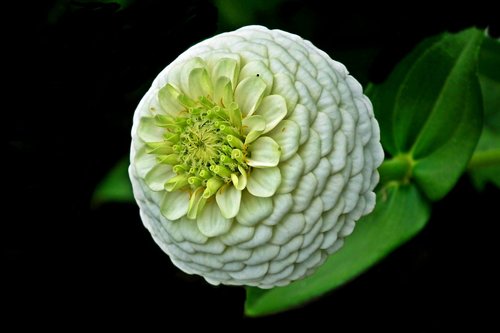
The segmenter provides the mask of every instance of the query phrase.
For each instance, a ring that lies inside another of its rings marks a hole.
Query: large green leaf
[[[394,69],[386,80],[381,84],[369,84],[365,92],[372,102],[374,107],[374,111],[380,127],[381,142],[385,150],[394,156],[401,152],[396,145],[394,133],[394,121],[395,105],[400,87],[414,64],[423,56],[433,44],[440,40],[441,36],[437,36],[426,39],[416,46],[414,50],[403,59]]]
[[[482,124],[482,109],[481,94],[476,74],[478,54],[484,34],[476,29],[469,29],[456,34],[444,34],[426,41],[397,66],[385,83],[371,86],[367,92],[372,99],[376,115],[380,123],[384,147],[392,156],[403,155],[408,156],[413,161],[412,178],[432,201],[443,197],[454,185],[465,169],[479,138]]]
[[[245,313],[249,316],[259,316],[279,312],[299,305],[343,284],[361,273],[383,258],[395,248],[416,234],[427,223],[430,213],[430,208],[428,203],[421,195],[414,185],[393,185],[379,192],[377,205],[373,213],[358,221],[354,233],[346,239],[344,247],[330,257],[324,265],[313,275],[305,279],[293,283],[285,287],[279,287],[269,290],[264,290],[256,288],[247,288],[247,298],[245,306]]]
[[[478,189],[482,189],[486,183],[491,182],[500,188],[500,42],[491,38],[487,38],[482,45],[479,62],[479,80],[483,97],[484,112],[485,116],[482,133],[473,156],[469,164],[469,169],[473,182]]]
[[[128,157],[122,159],[114,166],[97,187],[93,195],[92,201],[93,205],[99,205],[108,202],[133,202],[134,198],[131,185],[128,174],[129,161]]]

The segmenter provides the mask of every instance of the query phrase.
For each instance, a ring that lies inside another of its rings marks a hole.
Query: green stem
[[[475,152],[469,162],[468,167],[469,170],[473,170],[477,169],[496,165],[500,165],[500,149],[496,149],[492,150]]]
[[[409,155],[403,154],[405,155],[398,155],[389,160],[385,160],[379,168],[378,170],[380,175],[380,184],[386,184],[395,181],[399,183],[408,183],[412,175],[412,171],[414,163],[413,159]]]

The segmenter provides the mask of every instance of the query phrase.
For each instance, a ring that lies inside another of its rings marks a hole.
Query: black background
[[[345,286],[312,303],[286,313],[259,319],[243,318],[244,288],[210,286],[199,277],[186,275],[174,267],[142,226],[136,205],[130,204],[110,204],[91,209],[90,200],[95,186],[116,162],[128,153],[132,115],[138,102],[158,72],[189,46],[218,32],[234,28],[217,17],[217,8],[210,1],[146,1],[142,0],[121,11],[112,5],[58,1],[39,2],[6,11],[3,16],[15,21],[6,27],[4,71],[14,72],[13,78],[3,76],[10,86],[4,99],[4,129],[8,135],[4,168],[6,207],[1,225],[2,267],[2,316],[19,327],[32,324],[71,327],[96,326],[101,321],[113,327],[156,324],[168,331],[177,323],[190,327],[197,324],[212,328],[238,329],[277,324],[284,328],[299,322],[333,331],[357,331],[361,329],[408,332],[430,332],[463,327],[497,327],[498,307],[486,305],[498,298],[498,240],[495,231],[498,218],[499,190],[489,186],[479,194],[465,176],[447,197],[434,205],[431,220],[423,232],[368,272]],[[489,26],[498,37],[498,21],[493,9],[475,2],[473,7],[437,9],[430,4],[407,3],[398,8],[354,3],[334,4],[331,10],[323,1],[280,1],[272,10],[252,12],[252,22],[300,34],[346,65],[353,75],[363,83],[383,80],[397,62],[422,38],[444,31],[457,31],[472,25],[482,28]],[[229,326],[230,321],[241,326]]]

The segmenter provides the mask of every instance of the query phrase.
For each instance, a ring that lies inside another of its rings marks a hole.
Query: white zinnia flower
[[[135,113],[132,134],[130,176],[142,220],[160,247],[168,254],[175,265],[189,274],[199,274],[212,284],[250,285],[265,288],[284,285],[310,274],[343,244],[343,238],[351,233],[357,220],[373,210],[375,203],[374,188],[378,181],[377,168],[383,160],[383,152],[379,140],[379,127],[373,115],[372,106],[358,82],[348,74],[346,68],[309,42],[293,34],[258,26],[247,26],[236,31],[218,35],[191,47],[161,72],[141,101]]]

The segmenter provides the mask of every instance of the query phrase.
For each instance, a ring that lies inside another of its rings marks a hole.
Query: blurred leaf
[[[372,100],[377,118],[381,125],[382,138],[385,149],[394,156],[401,155],[409,156],[412,161],[412,177],[430,200],[437,200],[443,197],[454,185],[466,167],[479,138],[482,118],[482,107],[480,89],[476,74],[478,55],[483,36],[480,30],[472,28],[455,34],[446,33],[423,42],[420,46],[398,65],[387,81],[379,85],[372,85],[367,91]]]
[[[94,8],[104,5],[112,6],[115,12],[126,8],[137,0],[54,0],[53,4],[48,13],[47,18],[48,23],[55,24],[63,16],[65,12],[73,10],[77,8],[85,7]]]
[[[118,162],[110,171],[97,187],[93,195],[92,202],[94,205],[98,205],[109,202],[133,202],[134,198],[131,185],[128,174],[129,159],[127,157]]]
[[[358,221],[354,233],[345,239],[345,244],[337,253],[333,254],[317,272],[308,278],[295,282],[285,287],[279,287],[268,290],[264,290],[256,288],[247,288],[247,299],[245,305],[245,313],[249,316],[260,316],[283,311],[302,304],[343,284],[357,276],[379,261],[394,249],[409,239],[421,230],[429,219],[430,209],[428,202],[424,199],[414,185],[395,185],[387,188],[380,193],[378,202],[374,212]]]
[[[500,42],[491,38],[486,38],[482,46],[479,61],[479,80],[483,97],[484,112],[485,116],[482,133],[473,156],[469,164],[469,169],[474,184],[479,190],[483,189],[486,183],[491,182],[500,188]]]
[[[75,4],[97,4],[101,3],[112,4],[116,4],[121,8],[119,9],[123,9],[127,7],[132,4],[136,0],[71,0],[69,1]]]
[[[215,4],[218,9],[219,17],[219,23],[222,28],[228,30],[239,28],[246,25],[256,24],[258,14],[266,12],[276,12],[276,8],[285,0],[259,0],[245,1],[223,0],[214,0]]]

